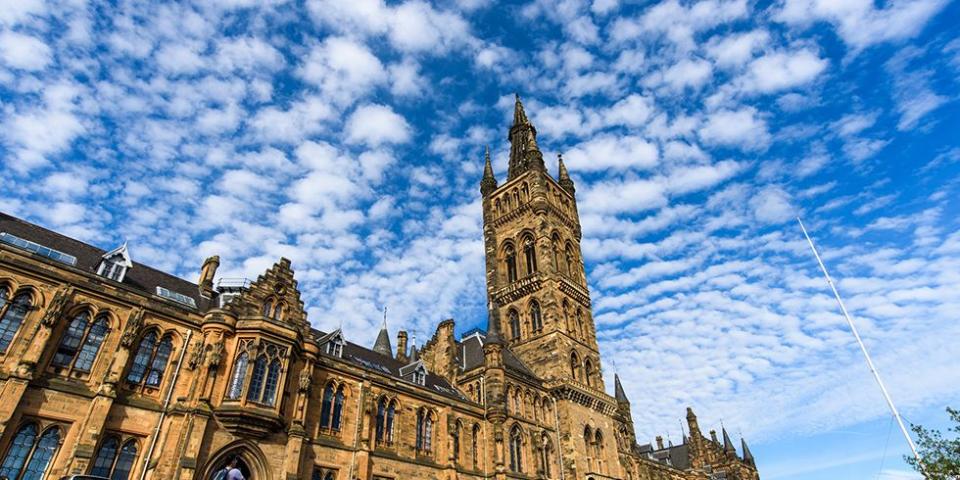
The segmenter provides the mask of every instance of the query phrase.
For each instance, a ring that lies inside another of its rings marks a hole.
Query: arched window
[[[333,383],[329,383],[324,390],[322,401],[320,424],[321,430],[330,428],[330,415],[332,410],[334,393],[334,387]]]
[[[108,331],[108,323],[105,315],[99,316],[93,323],[89,323],[89,315],[86,311],[76,315],[66,329],[55,354],[52,362],[54,366],[68,369],[72,368],[81,372],[89,372],[96,357],[99,349]]]
[[[102,442],[97,454],[93,467],[91,471],[91,475],[104,477],[113,480],[127,480],[137,456],[138,448],[135,440],[129,440],[118,449],[120,445],[120,441],[118,437],[111,435]]]
[[[572,378],[576,381],[580,380],[580,361],[578,356],[576,352],[572,352],[571,355],[570,362],[571,370],[571,374]]]
[[[480,427],[478,424],[474,424],[472,431],[471,440],[471,455],[473,467],[474,471],[478,469],[479,461],[479,453],[478,446],[480,434]]]
[[[515,425],[510,432],[509,444],[510,460],[510,470],[517,473],[522,472],[522,435],[519,427]]]
[[[504,252],[506,268],[507,280],[510,283],[515,282],[518,277],[517,273],[516,252],[512,244],[508,244],[505,248]]]
[[[376,423],[376,444],[391,444],[393,440],[393,426],[396,407],[396,402],[388,400],[386,397],[382,397],[378,403]]]
[[[538,332],[542,331],[543,327],[542,315],[541,308],[539,304],[536,300],[532,300],[530,310],[531,320],[531,324],[533,332]]]
[[[565,272],[569,277],[573,278],[575,275],[575,268],[574,264],[575,262],[573,254],[572,248],[568,242],[565,248],[564,257],[565,255]]]
[[[38,437],[38,426],[34,423],[28,423],[19,429],[0,467],[0,477],[4,476],[12,480],[31,480],[44,478],[51,460],[59,445],[60,437],[60,427],[53,427],[46,430]]]
[[[603,449],[603,437],[599,429],[595,433],[595,443],[594,441],[595,454],[598,459],[602,457]]]
[[[583,316],[582,310],[579,308],[577,308],[576,313],[576,321],[578,334],[581,340],[585,338],[585,334]]]
[[[255,360],[247,393],[247,401],[259,402],[261,400],[263,388],[265,381],[267,366],[267,359],[265,355],[261,355]]]
[[[16,295],[11,302],[7,302],[9,290],[5,287],[0,287],[0,298],[4,303],[2,306],[2,316],[0,316],[0,353],[5,353],[8,348],[31,306],[31,298],[29,294],[25,292]]]
[[[587,452],[591,452],[591,444],[593,440],[592,431],[588,425],[584,427],[584,431],[583,435],[584,439],[584,444]]]
[[[334,384],[330,382],[324,390],[322,402],[320,426],[322,430],[328,430],[331,432],[339,432],[341,428],[341,421],[344,398],[344,386],[342,385],[336,388]],[[380,411],[378,408],[378,417],[382,416]],[[382,426],[382,423],[377,424]]]
[[[426,454],[430,454],[432,450],[433,424],[433,416],[431,411],[421,408],[417,414],[417,425],[416,448],[418,453]]]
[[[528,236],[524,240],[523,244],[526,273],[527,275],[531,275],[537,272],[538,268],[537,267],[535,244],[533,238]]]
[[[282,302],[277,302],[274,307],[273,311],[272,316],[273,319],[278,321],[282,319],[283,311],[283,306]]]
[[[270,363],[268,369],[265,387],[260,402],[269,406],[273,406],[276,401],[276,395],[280,380],[281,366],[279,359],[273,359]]]
[[[273,310],[273,305],[274,303],[272,299],[268,298],[264,303],[262,309],[262,316],[266,317],[270,317],[271,313]]]
[[[508,313],[508,316],[511,334],[511,339],[521,339],[521,328],[520,324],[519,315],[516,310],[511,309]]]
[[[548,434],[543,434],[542,440],[542,461],[541,459],[544,474],[547,478],[551,477],[551,460],[553,457],[553,448],[552,443],[547,435]]]
[[[565,298],[562,303],[562,313],[566,330],[572,337],[573,331],[570,321],[570,306],[568,301]]]
[[[460,439],[461,425],[458,420],[454,425],[451,435],[453,455],[454,462],[458,464],[460,463]]]
[[[249,356],[247,352],[244,351],[238,356],[234,366],[234,370],[229,387],[227,395],[227,398],[235,400],[240,398],[247,373],[249,360]]]
[[[142,383],[149,387],[155,388],[160,385],[172,350],[172,336],[168,333],[157,343],[157,331],[150,331],[142,338],[127,378],[127,383],[138,385]]]
[[[592,382],[593,372],[593,365],[590,359],[586,359],[584,363],[584,379],[585,383],[589,386],[593,386],[593,380]]]
[[[172,337],[168,334],[162,338],[156,350],[150,363],[150,367],[146,377],[145,384],[151,387],[159,387],[166,369],[172,349]]]

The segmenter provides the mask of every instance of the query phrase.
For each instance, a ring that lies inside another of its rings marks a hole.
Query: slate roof
[[[481,366],[484,360],[483,349],[483,340],[485,337],[485,332],[480,332],[476,335],[471,335],[459,342],[459,350],[461,357],[461,364],[465,372]],[[504,365],[507,369],[519,374],[535,379],[539,378],[506,346],[502,349]]]
[[[673,446],[651,452],[652,457],[658,461],[665,462],[674,467],[680,469],[687,469],[691,467],[689,460],[689,451],[688,444],[684,443],[684,444]],[[665,461],[669,459],[669,463]]]
[[[367,370],[400,380],[404,381],[419,388],[425,388],[446,397],[464,401],[468,400],[444,378],[427,370],[425,385],[421,386],[411,382],[409,373],[405,378],[401,373],[401,368],[408,365],[390,356],[385,355],[346,340],[342,355],[342,359]],[[321,348],[324,341],[328,339],[329,334],[312,328],[315,338],[321,339]],[[327,355],[322,347],[323,355]]]
[[[77,261],[74,268],[90,273],[96,273],[102,257],[107,251],[4,213],[0,211],[0,232],[5,232],[21,238],[76,257]],[[208,308],[210,300],[202,297],[196,284],[134,261],[132,267],[128,269],[121,283],[127,286],[156,297],[156,286],[193,298],[200,312]],[[67,265],[42,256],[33,254],[38,259],[62,267]],[[31,256],[31,253],[6,244],[0,244],[5,248],[14,249]],[[177,305],[192,310],[192,307],[159,296]],[[105,283],[111,281],[103,277]]]

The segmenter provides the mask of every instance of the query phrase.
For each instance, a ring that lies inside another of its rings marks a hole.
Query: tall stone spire
[[[625,394],[620,380],[618,374],[615,374],[615,397],[618,402],[629,403],[629,401]]]
[[[735,454],[736,452],[734,445],[725,428],[722,428],[723,444],[723,449],[725,453],[731,453]]]
[[[536,130],[527,117],[518,94],[515,99],[514,120],[509,132],[508,138],[511,143],[511,148],[508,172],[508,181],[532,169],[545,170],[543,159],[536,140]]]
[[[751,452],[746,443],[745,439],[741,438],[741,443],[743,454],[743,460],[749,464],[753,465],[755,461],[753,456]]]
[[[373,349],[376,352],[389,357],[393,355],[393,350],[390,341],[386,323],[386,306],[384,309],[384,317],[381,329],[375,342]]]
[[[558,154],[558,166],[559,164],[558,182],[561,187],[572,195],[575,193],[575,189],[574,184],[563,161],[562,155]]]
[[[485,150],[485,160],[483,176],[480,185],[481,194],[485,197],[497,189],[497,182],[493,172],[489,147],[488,145]]]

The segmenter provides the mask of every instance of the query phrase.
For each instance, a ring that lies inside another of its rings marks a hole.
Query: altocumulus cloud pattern
[[[882,419],[886,413],[792,219],[801,214],[812,227],[889,384],[908,415],[958,400],[954,348],[960,329],[960,235],[957,231],[960,46],[956,26],[960,5],[942,0],[838,1],[790,0],[757,3],[737,0],[635,2],[570,0],[498,4],[484,0],[333,1],[107,2],[16,0],[0,8],[0,152],[5,173],[0,209],[108,249],[128,240],[134,259],[193,279],[204,256],[220,254],[225,276],[255,276],[282,255],[293,260],[314,326],[325,329],[348,323],[357,343],[371,343],[386,304],[392,324],[428,334],[439,320],[453,315],[462,326],[486,325],[478,184],[485,145],[490,144],[498,177],[506,170],[506,137],[515,91],[523,96],[547,158],[562,152],[578,188],[586,257],[602,352],[633,380],[626,383],[640,437],[679,429],[674,414],[690,404],[761,442]]]

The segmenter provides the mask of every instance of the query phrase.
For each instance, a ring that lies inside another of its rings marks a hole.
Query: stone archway
[[[272,480],[271,471],[265,457],[260,449],[252,442],[245,440],[239,440],[226,445],[210,458],[197,480],[211,480],[216,472],[220,469],[234,456],[238,456],[238,465],[246,480]]]

